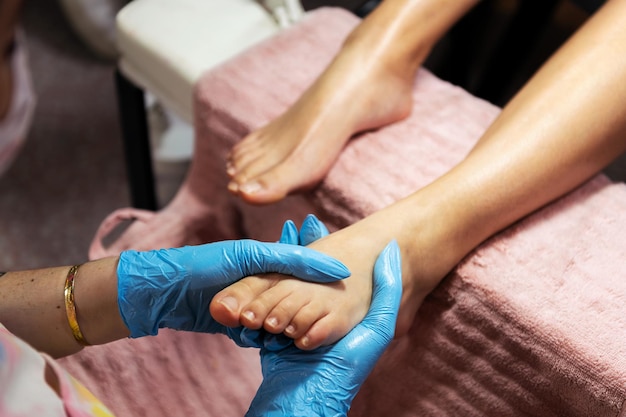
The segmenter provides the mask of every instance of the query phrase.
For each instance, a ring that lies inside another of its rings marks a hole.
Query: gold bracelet
[[[66,278],[64,292],[65,300],[65,304],[68,322],[75,340],[80,344],[84,346],[88,346],[91,345],[87,342],[80,329],[77,319],[76,307],[74,301],[74,282],[76,274],[80,265],[75,265],[70,268]]]

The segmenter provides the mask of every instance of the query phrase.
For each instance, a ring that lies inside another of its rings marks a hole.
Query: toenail
[[[275,328],[278,324],[278,322],[277,318],[273,317],[271,317],[266,320],[266,324],[271,327]]]
[[[310,340],[308,336],[305,336],[300,339],[300,344],[304,347],[308,347],[310,343]]]
[[[230,163],[227,163],[226,167],[226,171],[229,176],[234,176],[236,172],[236,170],[234,166]]]
[[[230,181],[227,187],[229,191],[234,192],[238,192],[238,188],[239,188],[237,183],[233,181]]]
[[[253,321],[254,321],[256,317],[254,313],[254,312],[248,310],[248,311],[243,312],[242,315],[243,317],[252,322]]]
[[[238,303],[236,299],[233,297],[228,296],[224,298],[219,302],[223,305],[229,310],[235,312],[233,311],[237,311],[238,307]]]
[[[287,326],[284,332],[284,333],[288,335],[293,334],[294,334],[296,329],[295,326],[290,324],[290,325]]]
[[[248,194],[253,194],[261,190],[261,186],[258,182],[254,181],[252,182],[246,183],[240,187],[240,189],[243,193]]]

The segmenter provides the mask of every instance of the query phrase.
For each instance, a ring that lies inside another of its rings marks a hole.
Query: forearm
[[[55,357],[65,356],[79,351],[83,347],[74,338],[67,319],[64,292],[66,279],[70,266],[25,271],[9,272],[0,279],[0,322],[16,335],[29,343],[34,347]],[[86,263],[80,267],[76,273],[74,295],[78,323],[85,338],[90,344],[102,344],[128,336],[128,330],[121,319],[117,302],[117,258],[107,258],[100,260]]]

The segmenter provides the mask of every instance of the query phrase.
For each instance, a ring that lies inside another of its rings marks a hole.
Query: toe
[[[230,327],[235,327],[240,325],[240,317],[244,307],[251,303],[254,299],[272,286],[275,280],[268,278],[263,278],[254,276],[242,279],[216,294],[210,304],[209,309],[212,316],[215,320],[224,325]]]
[[[295,339],[294,343],[299,348],[303,350],[312,350],[322,346],[326,346],[334,343],[341,339],[344,335],[348,333],[350,329],[342,320],[332,314],[328,314],[311,324],[306,330],[303,335]]]
[[[285,198],[291,190],[297,186],[299,177],[292,172],[288,172],[280,166],[264,173],[249,181],[241,183],[238,188],[239,194],[244,201],[253,204],[268,204],[277,202]]]
[[[242,309],[240,320],[241,324],[252,329],[258,329],[263,327],[268,331],[275,333],[277,329],[281,329],[276,333],[280,333],[300,307],[301,303],[306,302],[303,297],[298,295],[297,286],[302,284],[301,282],[289,278],[283,279],[274,286],[268,289],[258,296]]]
[[[283,333],[292,322],[293,319],[303,306],[306,306],[310,301],[310,292],[292,292],[277,303],[272,310],[268,313],[263,326],[269,332],[277,334]]]

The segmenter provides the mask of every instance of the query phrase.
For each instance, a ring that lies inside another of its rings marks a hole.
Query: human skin
[[[127,251],[116,257],[86,263],[77,268],[63,267],[6,273],[0,280],[0,322],[16,335],[37,349],[55,356],[62,356],[74,353],[84,344],[103,344],[128,336],[134,338],[157,334],[160,328],[227,335],[241,346],[258,346],[258,341],[243,341],[240,328],[234,330],[217,323],[208,313],[208,303],[217,292],[243,277],[264,272],[279,272],[318,282],[329,282],[349,277],[348,269],[337,261],[310,249],[291,244],[268,243],[245,239],[216,242],[202,245],[148,251]],[[82,335],[72,340],[69,320],[72,316],[65,308],[72,303],[75,307],[74,325],[79,322]],[[72,283],[73,302],[69,304],[65,294],[67,285]]]
[[[479,0],[386,0],[361,22],[345,40],[341,50],[321,75],[285,113],[247,136],[234,147],[227,161],[227,173],[232,177],[227,189],[250,203],[265,204],[280,200],[290,193],[314,186],[326,175],[352,134],[392,123],[407,117],[411,110],[412,100],[411,94],[415,73],[439,38]]]
[[[412,108],[411,90],[416,71],[438,39],[479,0],[386,0],[371,13],[348,37],[339,54],[319,78],[286,114],[246,138],[233,150],[228,163],[228,171],[239,181],[250,176],[251,168],[266,170],[264,175],[255,179],[268,186],[251,193],[240,190],[234,180],[229,183],[229,189],[251,203],[267,203],[281,199],[287,193],[314,185],[326,174],[350,136],[358,131],[381,126],[406,117]],[[115,255],[126,249],[146,250],[158,247],[175,247],[187,244],[198,244],[213,238],[215,227],[214,187],[206,183],[207,171],[213,164],[205,157],[215,152],[210,141],[197,141],[188,174],[172,201],[156,213],[146,212],[140,215],[136,210],[130,209],[140,221],[135,221],[109,246],[90,253],[92,259]],[[364,106],[353,106],[356,102],[368,104]],[[383,93],[386,100],[379,100]]]
[[[64,288],[69,265],[42,269],[9,272],[0,278],[0,313],[1,323],[14,334],[27,342],[36,349],[47,353],[54,357],[66,356],[80,351],[83,347],[75,339],[69,326],[65,307]],[[118,305],[117,272],[118,257],[109,257],[83,264],[78,270],[75,280],[74,298],[76,307],[80,320],[80,328],[86,340],[93,344],[103,344],[127,337],[131,334],[121,318]]]
[[[333,342],[344,335],[364,317],[371,295],[371,277],[374,260],[386,243],[393,239],[399,243],[402,257],[403,297],[396,329],[396,336],[407,332],[423,299],[460,260],[487,238],[578,186],[598,172],[626,150],[626,27],[626,1],[613,0],[608,2],[556,52],[506,106],[463,161],[437,180],[407,197],[354,224],[313,243],[311,247],[336,257],[351,269],[352,276],[339,284],[317,285],[302,283],[276,275],[246,278],[217,294],[211,305],[211,313],[216,320],[228,326],[242,324],[251,328],[262,327],[274,333],[286,332],[302,350]]]

